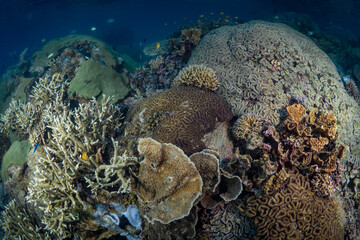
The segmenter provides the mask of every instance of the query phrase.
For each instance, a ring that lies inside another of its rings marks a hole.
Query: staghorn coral
[[[5,211],[2,212],[2,216],[3,220],[1,221],[1,225],[5,231],[5,235],[4,240],[11,240],[16,239],[31,240],[35,239],[42,240],[48,240],[53,239],[42,227],[36,224],[26,211],[25,209],[21,209],[18,205],[14,199],[5,207]]]
[[[195,166],[181,149],[172,144],[160,143],[150,138],[144,138],[139,140],[138,149],[140,155],[144,155],[145,159],[140,163],[139,172],[137,177],[138,183],[132,190],[136,193],[146,210],[144,214],[148,221],[152,223],[156,220],[164,224],[167,224],[175,220],[181,219],[188,215],[195,201],[201,194],[203,183],[200,175]]]
[[[44,120],[47,128],[51,129],[51,133],[49,133],[49,140],[45,142],[46,145],[39,147],[43,152],[34,164],[34,172],[33,177],[29,184],[27,200],[35,205],[44,212],[42,221],[45,225],[45,228],[61,239],[69,237],[73,234],[74,226],[79,222],[81,217],[79,213],[90,208],[89,204],[82,199],[80,195],[81,191],[78,190],[79,182],[85,182],[85,177],[90,178],[94,173],[102,160],[98,150],[105,147],[107,143],[107,139],[120,125],[121,114],[119,108],[109,104],[110,98],[104,98],[101,104],[92,99],[88,104],[81,104],[74,110],[69,110],[69,106],[57,101],[46,106],[45,115]]]
[[[200,151],[205,148],[205,144],[201,140],[206,133],[214,130],[217,122],[223,122],[228,121],[232,118],[232,114],[225,101],[212,92],[193,87],[185,86],[180,86],[165,91],[152,97],[140,101],[131,106],[128,112],[125,120],[127,123],[125,131],[126,137],[131,140],[132,138],[142,136],[151,137],[156,140],[165,143],[172,143],[179,147],[188,155]]]
[[[251,197],[247,200],[247,216],[254,218],[254,222],[257,226],[257,233],[254,239],[323,239],[344,239],[344,228],[345,224],[344,213],[339,199],[335,198],[323,198],[316,195],[311,189],[309,179],[295,170],[291,172],[287,183],[279,190],[270,195],[255,196]]]
[[[135,165],[138,163],[138,159],[135,157],[131,157],[127,156],[126,152],[119,156],[118,153],[120,150],[117,142],[112,139],[114,147],[113,157],[110,159],[109,164],[98,165],[95,171],[95,179],[93,180],[90,178],[85,177],[86,181],[91,189],[92,192],[96,193],[98,189],[104,189],[109,187],[113,187],[119,185],[117,192],[118,194],[122,193],[122,194],[130,192],[130,183],[131,179],[125,176],[125,169]]]
[[[219,89],[215,91],[226,100],[230,105],[234,115],[240,116],[249,113],[256,114],[270,120],[275,125],[280,123],[280,114],[291,98],[295,97],[307,99],[304,103],[306,108],[314,107],[328,111],[332,110],[338,118],[338,122],[341,126],[339,134],[339,142],[349,147],[354,155],[360,152],[360,107],[346,91],[341,81],[336,68],[327,55],[323,52],[307,37],[283,24],[271,23],[260,21],[251,21],[251,22],[234,26],[224,26],[207,33],[193,51],[188,64],[202,64],[215,70],[220,83]]]
[[[189,65],[181,70],[177,76],[174,80],[174,85],[177,86],[194,86],[207,90],[215,91],[219,86],[219,81],[217,77],[216,78],[216,73],[210,68],[203,65]]]

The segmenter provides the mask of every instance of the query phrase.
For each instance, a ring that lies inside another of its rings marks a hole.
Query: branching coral
[[[206,90],[210,90],[215,91],[219,86],[219,81],[214,70],[210,68],[203,65],[189,65],[181,70],[178,75],[174,80],[174,85],[179,86],[195,86]]]
[[[1,225],[5,231],[5,236],[4,240],[22,239],[23,240],[31,240],[35,239],[40,240],[47,240],[54,239],[45,231],[39,226],[34,223],[33,219],[31,219],[28,213],[24,209],[20,209],[20,207],[16,203],[14,199],[5,207],[5,211],[2,212],[2,216],[3,220],[1,221]]]
[[[125,169],[129,167],[138,163],[138,159],[135,157],[130,157],[123,153],[120,157],[119,153],[119,149],[118,142],[112,139],[114,147],[114,152],[113,156],[110,160],[109,164],[103,164],[98,166],[95,170],[95,177],[94,181],[89,178],[85,178],[90,187],[93,193],[99,189],[103,189],[109,187],[113,187],[119,184],[119,188],[116,193],[128,193],[130,190],[130,178],[125,178]]]
[[[67,109],[70,107],[63,103],[56,101],[52,104],[46,106],[46,116],[44,119],[47,128],[52,129],[47,143],[39,148],[44,149],[44,154],[36,161],[34,175],[28,187],[29,193],[27,197],[28,201],[33,203],[39,207],[44,212],[43,221],[46,227],[52,234],[56,234],[60,238],[65,238],[71,236],[74,224],[80,220],[79,211],[85,210],[89,207],[85,201],[81,198],[78,188],[79,182],[85,181],[84,177],[90,178],[99,166],[101,159],[98,150],[106,145],[107,139],[115,129],[119,128],[121,118],[120,109],[114,106],[109,104],[110,98],[104,98],[101,104],[93,100],[86,104],[81,104],[74,111]]]

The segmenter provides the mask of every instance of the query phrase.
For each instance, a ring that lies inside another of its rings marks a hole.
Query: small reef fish
[[[81,159],[87,161],[88,159],[88,157],[86,153],[85,152],[84,150],[81,155]]]
[[[91,31],[95,31],[96,29],[96,27],[91,27],[90,29]]]
[[[156,46],[157,51],[160,47],[160,42],[157,42],[156,45]]]
[[[115,20],[113,18],[109,18],[107,21],[107,23],[113,23]]]
[[[33,153],[35,153],[37,148],[39,145],[39,143],[36,143],[34,147]]]

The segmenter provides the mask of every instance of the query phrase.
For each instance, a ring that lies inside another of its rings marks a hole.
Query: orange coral
[[[194,164],[190,160],[181,149],[172,144],[160,143],[150,138],[139,139],[138,152],[146,157],[140,164],[138,177],[138,182],[133,190],[147,209],[145,216],[151,223],[155,220],[165,224],[169,223],[175,220],[180,219],[188,215],[196,199],[200,196],[202,189],[202,179]]]
[[[210,68],[203,65],[189,65],[181,70],[177,76],[174,80],[174,85],[179,86],[194,86],[207,90],[215,91],[219,86],[220,84],[218,79],[214,70]]]
[[[300,122],[301,119],[305,116],[306,112],[306,110],[302,105],[298,104],[292,104],[294,105],[287,106],[286,109],[289,115],[289,118],[295,122],[296,123]]]
[[[231,120],[233,116],[231,111],[225,101],[214,93],[194,87],[184,86],[179,86],[165,91],[152,97],[143,100],[136,103],[130,108],[126,118],[128,123],[125,130],[128,137],[131,138],[146,137],[151,137],[156,140],[165,143],[172,143],[179,147],[188,155],[200,151],[206,147],[202,140],[203,136],[208,132],[214,130],[217,122],[223,122]]]
[[[254,221],[257,226],[257,234],[254,239],[344,239],[344,213],[341,206],[341,202],[336,198],[321,198],[311,191],[310,182],[306,177],[298,173],[298,171],[293,171],[290,175],[288,183],[280,190],[269,196],[256,196],[250,197],[247,201],[247,215],[254,218]]]
[[[311,148],[311,150],[318,152],[324,148],[324,146],[328,144],[329,142],[328,138],[326,138],[319,136],[321,137],[315,138],[311,137],[309,141]]]

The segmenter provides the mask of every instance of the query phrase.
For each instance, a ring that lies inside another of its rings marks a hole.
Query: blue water
[[[29,48],[26,57],[30,57],[34,51],[39,50],[45,43],[54,38],[61,37],[74,33],[91,35],[102,39],[121,51],[127,51],[137,61],[143,47],[139,43],[145,41],[150,42],[166,38],[181,25],[197,21],[202,14],[209,19],[216,19],[221,11],[232,17],[238,16],[241,20],[268,19],[282,12],[306,13],[320,25],[323,31],[329,31],[345,38],[351,36],[359,38],[360,24],[360,2],[355,0],[310,1],[312,0],[295,1],[275,0],[269,1],[263,0],[241,1],[229,0],[208,0],[156,1],[138,0],[132,1],[100,0],[52,1],[38,0],[34,1],[22,0],[2,0],[0,6],[0,75],[11,65],[18,63],[20,54],[24,49]],[[97,29],[91,32],[92,27]]]

